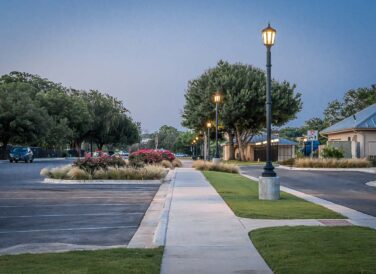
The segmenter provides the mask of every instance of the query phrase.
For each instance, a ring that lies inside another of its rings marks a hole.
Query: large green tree
[[[38,140],[46,135],[49,126],[51,121],[46,110],[35,102],[30,95],[31,93],[35,92],[35,88],[29,84],[20,82],[4,82],[0,80],[0,137],[3,147],[3,153],[5,152],[7,145],[10,141],[18,143],[38,143]]]
[[[186,101],[182,117],[183,118],[182,125],[188,128],[198,131],[205,128],[206,121],[213,120],[215,111],[214,104],[212,101],[213,94],[219,91],[223,97],[223,102],[220,106],[220,111],[221,127],[226,130],[230,137],[230,145],[234,135],[240,148],[240,156],[241,160],[245,160],[243,149],[243,144],[247,138],[260,132],[265,128],[265,84],[266,80],[264,71],[246,64],[231,64],[227,62],[220,61],[215,68],[210,69],[202,74],[199,78],[189,82],[187,91],[185,95]],[[295,92],[295,86],[287,82],[279,82],[272,80],[272,101],[273,99],[272,111],[273,115],[272,120],[273,125],[280,126],[284,124],[295,117],[296,113],[301,110],[302,105],[301,98],[301,94]]]

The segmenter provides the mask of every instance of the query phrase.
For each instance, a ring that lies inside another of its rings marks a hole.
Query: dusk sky
[[[235,1],[62,1],[30,1],[0,0],[0,75],[16,70],[32,73],[78,89],[96,89],[121,99],[135,120],[141,122],[143,129],[151,132],[166,124],[182,129],[180,124],[187,82],[197,77],[208,68],[215,66],[219,59],[250,64],[265,69],[265,49],[261,40],[261,30],[270,22],[277,31],[276,45],[272,48],[272,76],[278,80],[286,80],[297,85],[297,90],[303,94],[303,109],[296,120],[289,122],[289,126],[298,126],[311,117],[320,116],[329,101],[342,98],[347,90],[360,87],[368,87],[376,83],[376,1],[328,1]]]

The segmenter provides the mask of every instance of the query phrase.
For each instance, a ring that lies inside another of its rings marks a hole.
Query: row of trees
[[[290,127],[284,128],[280,130],[280,136],[294,139],[298,137],[302,136],[306,134],[307,130],[312,129],[320,131],[350,116],[371,105],[376,103],[376,85],[372,85],[371,87],[360,88],[356,89],[352,89],[346,92],[342,100],[336,100],[329,102],[327,107],[324,111],[323,118],[317,117],[312,118],[306,121],[302,127]],[[326,140],[323,136],[319,136],[320,143],[324,143]]]
[[[251,136],[260,133],[265,127],[265,100],[266,94],[265,90],[266,76],[264,71],[249,65],[239,63],[233,64],[224,61],[220,61],[217,66],[206,71],[199,77],[189,82],[185,96],[186,100],[182,117],[182,125],[198,132],[205,132],[205,126],[208,120],[213,121],[215,116],[215,108],[212,98],[214,93],[218,91],[223,95],[223,101],[219,109],[220,125],[221,129],[228,134],[230,143],[230,158],[234,159],[234,147],[232,141],[235,137],[240,149],[239,150],[241,160],[245,160],[243,148],[246,139]],[[302,109],[301,94],[295,91],[296,86],[286,81],[280,82],[272,80],[272,101],[273,99],[272,111],[273,115],[272,120],[274,126],[281,126],[293,118]]]
[[[159,128],[159,130],[153,133],[147,134],[142,135],[150,141],[144,144],[144,148],[148,148],[152,149],[156,148],[169,150],[175,153],[191,154],[191,144],[193,139],[196,135],[191,131],[180,131],[172,126],[164,125]]]
[[[0,77],[0,141],[5,151],[7,144],[25,144],[53,148],[60,148],[69,145],[79,150],[83,141],[95,142],[100,150],[104,144],[125,146],[139,141],[140,124],[133,121],[128,111],[119,100],[107,94],[103,94],[96,90],[84,91],[65,87],[61,85],[35,75],[19,72],[12,72]]]

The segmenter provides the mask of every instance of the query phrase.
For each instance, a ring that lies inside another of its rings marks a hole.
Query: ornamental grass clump
[[[215,164],[211,162],[200,160],[198,160],[193,163],[192,167],[198,170],[205,171],[214,171],[232,173],[239,173],[239,167],[235,165],[231,164],[227,164],[223,163]]]
[[[182,162],[178,159],[176,157],[172,162],[173,167],[175,168],[179,168],[183,166]]]
[[[71,165],[64,165],[66,166],[62,166],[53,168],[43,168],[40,173],[42,176],[54,179],[67,179],[67,174],[70,170],[71,169]]]
[[[368,160],[364,158],[360,159],[343,159],[329,158],[325,159],[317,158],[309,159],[311,158],[298,158],[300,159],[295,159],[294,163],[294,167],[309,168],[364,168],[371,167],[372,163]]]

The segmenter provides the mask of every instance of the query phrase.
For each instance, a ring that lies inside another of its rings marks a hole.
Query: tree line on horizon
[[[107,94],[94,90],[87,91],[64,87],[59,83],[55,83],[39,76],[23,72],[11,72],[0,77],[0,140],[3,152],[7,149],[7,144],[38,146],[48,148],[63,148],[67,146],[79,150],[84,141],[95,143],[100,150],[104,145],[117,146],[125,146],[138,142],[140,137],[140,123],[134,122],[128,111],[120,100]]]

